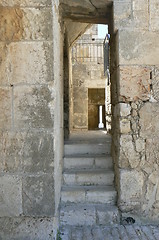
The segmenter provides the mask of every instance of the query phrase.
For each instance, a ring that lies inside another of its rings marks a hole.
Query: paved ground
[[[61,239],[64,240],[159,240],[159,226],[143,226],[129,225],[125,226],[117,225],[119,226],[107,227],[93,227],[95,228],[89,227],[84,227],[82,228],[78,227],[74,227],[70,228],[65,226],[61,231]]]

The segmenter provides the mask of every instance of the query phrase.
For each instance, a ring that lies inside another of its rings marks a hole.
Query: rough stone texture
[[[1,111],[0,118],[1,139],[0,144],[2,160],[0,164],[1,178],[1,189],[8,189],[2,192],[2,198],[7,197],[7,205],[1,205],[0,216],[6,215],[10,217],[19,215],[23,213],[21,195],[24,195],[21,183],[21,177],[28,194],[31,198],[31,203],[25,195],[25,212],[29,215],[38,215],[41,207],[43,215],[53,215],[55,205],[53,200],[55,196],[57,210],[60,196],[61,163],[62,155],[62,124],[63,120],[62,111],[63,102],[62,94],[63,90],[62,83],[63,40],[61,36],[64,30],[60,33],[62,22],[58,10],[58,0],[30,0],[26,1],[14,0],[0,0],[0,70],[1,74],[0,83],[0,107]],[[159,86],[158,82],[159,42],[159,7],[158,0],[145,1],[131,0],[124,1],[114,0],[114,15],[110,16],[112,11],[111,5],[112,1],[79,1],[71,1],[63,0],[60,11],[65,8],[64,15],[79,21],[83,19],[89,23],[96,22],[104,23],[109,20],[109,24],[111,35],[111,76],[113,115],[113,154],[116,172],[116,181],[118,188],[118,195],[123,201],[121,207],[122,215],[130,212],[144,218],[150,221],[159,222],[159,201],[158,178],[159,165],[158,160],[158,116]],[[25,227],[23,228],[20,220],[9,218],[9,220],[0,219],[1,233],[0,238],[5,239],[25,239],[29,238],[40,239],[49,239],[54,223],[50,223],[46,220],[44,225],[37,220],[30,218],[23,219]],[[117,107],[117,115],[114,108],[121,103],[125,103],[132,107],[127,115],[122,116],[120,107]],[[49,173],[55,164],[56,195],[53,188],[54,178]],[[54,147],[48,144],[52,139],[53,127],[55,132]],[[94,231],[86,230],[83,236],[93,236]],[[90,78],[101,73],[91,69]],[[158,238],[158,230],[151,229],[154,237]],[[27,229],[27,233],[19,233],[17,228]],[[84,78],[77,81],[77,85],[82,87]],[[87,85],[96,88],[96,83],[89,81]],[[31,220],[31,226],[35,225],[30,232],[27,224]],[[127,236],[132,239],[134,235],[130,227],[130,232]],[[27,129],[32,130],[32,134],[25,136]],[[54,87],[47,83],[54,79],[55,83]],[[120,125],[120,121],[126,123],[126,128]],[[51,157],[53,150],[55,154],[55,162]],[[110,236],[115,236],[115,230],[111,230]],[[53,48],[52,37],[54,44],[54,60],[52,54]],[[41,194],[38,199],[37,185]],[[55,124],[53,126],[53,117],[55,113]],[[51,181],[51,190],[47,185]],[[55,109],[53,101],[55,93]],[[44,152],[46,157],[42,163]],[[52,18],[54,22],[54,28],[52,24]],[[45,204],[45,200],[44,193],[47,199]],[[130,121],[130,132],[128,126]],[[51,135],[47,134],[49,129]],[[10,228],[12,233],[8,233]],[[10,194],[13,189],[14,193]],[[52,27],[54,32],[52,35]]]
[[[99,240],[103,239],[104,240],[120,240],[118,239],[127,240],[131,240],[131,239],[135,240],[144,239],[151,240],[155,240],[157,239],[159,234],[159,230],[157,226],[150,226],[126,225],[118,225],[114,226],[106,227],[101,226],[95,227],[68,227],[62,227],[61,229],[61,233],[60,235],[63,240],[72,240],[76,239],[81,240],[86,239]]]
[[[132,67],[121,67],[120,70],[120,91],[119,89],[120,95],[120,100],[123,101],[135,101],[139,99],[144,100],[142,101],[149,99],[150,91],[150,82],[151,84],[150,75],[150,71],[148,68],[134,67],[130,66]]]
[[[159,44],[156,40],[158,37],[158,33],[156,32],[143,31],[142,33],[138,30],[120,30],[119,37],[119,45],[120,43],[119,50],[119,54],[120,64],[126,64],[124,65],[130,64],[141,65],[158,65],[159,51]],[[143,18],[142,21],[144,21]]]
[[[121,179],[120,182],[121,186],[120,190],[121,192],[120,199],[123,204],[130,204],[131,206],[131,202],[135,202],[140,200],[138,199],[141,197],[143,185],[144,183],[144,175],[141,173],[135,170],[129,171],[122,171],[121,169],[120,175]]]
[[[1,158],[0,167],[0,172],[3,173],[7,172],[10,173],[16,173],[20,172],[29,173],[52,172],[53,170],[54,159],[53,144],[53,137],[50,133],[44,132],[33,132],[0,132],[0,160]]]
[[[0,216],[2,217],[9,216],[7,217],[19,216],[21,213],[22,215],[22,181],[20,177],[16,176],[10,176],[6,175],[4,176],[0,176]]]
[[[27,217],[28,215],[35,216],[53,216],[54,214],[54,207],[53,209],[54,201],[54,194],[53,177],[49,175],[41,175],[39,176],[30,176],[24,177],[23,182],[23,205],[24,213]]]
[[[55,224],[55,219],[53,218],[41,218],[21,217],[11,218],[8,217],[4,218],[0,218],[0,235],[1,239],[9,240],[11,239],[22,240],[31,239],[38,240],[42,240],[46,239],[51,240],[55,234],[54,230]]]
[[[52,51],[52,47],[51,43],[47,42],[21,42],[19,43],[12,43],[5,47],[3,43],[0,43],[0,47],[2,51],[1,56],[2,60],[0,66],[0,70],[2,70],[0,84],[7,85],[11,84],[12,85],[25,83],[32,84],[42,84],[53,81],[53,71],[51,65],[53,60]],[[22,64],[19,64],[19,60],[20,62]]]
[[[152,95],[154,99],[154,103],[155,101],[159,101],[159,66],[157,66],[153,69],[152,74]]]
[[[129,104],[123,103],[119,103],[120,111],[119,113],[121,117],[125,117],[130,115],[131,111],[131,106]]]
[[[113,157],[115,162],[116,176],[116,181],[119,197],[119,203],[122,215],[128,216],[132,215],[136,221],[158,222],[158,172],[159,168],[158,161],[158,99],[159,88],[158,83],[158,64],[159,58],[158,50],[159,48],[156,40],[159,36],[158,14],[159,6],[157,0],[147,1],[130,0],[126,1],[114,1],[114,28],[111,33],[113,49],[111,53],[111,80],[112,86],[113,122]],[[127,113],[123,112],[123,108],[126,108],[126,103],[129,109]],[[118,30],[114,35],[113,30]],[[129,120],[130,122],[130,130],[129,127]],[[136,187],[131,187],[131,184]]]
[[[2,112],[0,115],[0,129],[11,129],[12,121],[11,116],[12,114],[11,105],[12,89],[8,87],[4,88],[5,87],[1,88],[0,89],[0,108]]]
[[[0,238],[5,239],[51,239],[56,235],[57,219],[52,218],[55,214],[54,165],[54,107],[54,103],[55,93],[53,83],[54,78],[53,57],[53,35],[52,2],[47,0],[30,0],[26,1],[14,0],[8,1],[4,0],[0,0],[0,70],[1,74],[0,83],[0,107],[1,111],[0,118],[0,187]],[[38,216],[35,220],[30,216]],[[44,216],[41,220],[40,216]]]
[[[36,8],[33,9],[29,8],[22,9],[18,8],[9,8],[1,7],[0,12],[1,23],[0,24],[0,41],[6,41],[6,42],[22,40],[22,39],[29,40],[52,40],[52,32],[51,9],[49,8],[40,8],[42,9]]]
[[[20,0],[10,0],[9,2],[6,0],[1,0],[0,2],[0,6],[5,6],[9,7],[8,6],[12,7],[13,6],[18,6],[16,5],[23,7],[29,6],[32,7],[37,7],[41,6],[42,7],[47,6],[45,7],[50,6],[51,6],[51,1],[49,0],[23,0],[23,2]]]
[[[144,104],[144,105],[141,109],[139,113],[140,113],[140,123],[141,127],[140,134],[143,138],[152,138],[154,135],[158,135],[159,127],[159,123],[158,125],[159,119],[159,107],[158,109],[159,104],[157,103],[150,103],[148,102]]]
[[[34,86],[33,87],[27,86],[20,87],[22,86],[18,87],[15,87],[14,92],[14,120],[15,128],[44,128],[42,129],[48,128],[52,128],[53,126],[53,99],[51,86],[39,86],[38,87]]]

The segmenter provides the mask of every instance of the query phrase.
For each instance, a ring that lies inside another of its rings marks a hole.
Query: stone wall
[[[111,70],[112,92],[113,114],[113,154],[115,163],[116,175],[116,182],[119,196],[118,203],[123,217],[133,216],[136,221],[155,222],[159,223],[159,179],[158,175],[159,171],[159,165],[158,161],[159,157],[158,140],[159,99],[158,94],[159,90],[158,86],[159,76],[159,43],[157,39],[159,38],[159,20],[158,16],[159,8],[158,0],[145,1],[129,0],[125,2],[121,1],[114,1],[114,34],[112,33],[111,47],[112,51],[111,56]]]
[[[159,9],[158,0],[129,0],[125,1],[119,0],[114,0],[112,20],[111,19],[111,1],[102,0],[94,3],[88,2],[81,7],[81,0],[74,1],[72,6],[72,1],[63,0],[63,5],[66,9],[65,14],[59,14],[58,1],[42,0],[0,0],[0,112],[0,192],[0,239],[52,239],[58,224],[58,211],[60,196],[62,169],[63,145],[63,39],[64,31],[60,17],[70,15],[73,19],[83,21],[87,19],[87,23],[110,23],[111,35],[111,76],[113,115],[113,146],[112,151],[115,164],[116,176],[116,183],[118,191],[118,203],[123,217],[132,216],[136,221],[159,222],[159,182],[158,178],[159,168],[159,148],[158,139],[159,99],[158,95],[159,89],[159,22],[158,15]],[[91,63],[92,70],[88,72],[85,65],[83,66],[88,76],[101,76],[101,72]],[[85,94],[83,82],[84,77],[82,73],[82,80],[76,79],[77,86]],[[92,81],[88,81],[92,89],[98,86]],[[81,68],[80,63],[75,70],[81,74]],[[88,24],[84,24],[82,30],[86,28]],[[75,39],[69,38],[72,44]],[[76,33],[76,38],[80,34]]]
[[[88,130],[88,89],[91,88],[96,88],[94,89],[101,88],[105,88],[105,81],[103,68],[103,64],[91,63],[75,63],[77,64],[73,64],[73,103],[72,126],[71,130],[78,130],[83,129]]]
[[[103,43],[104,39],[98,39],[97,30],[97,25],[94,25],[75,43],[72,49],[72,117],[71,130],[88,130],[88,88],[92,89],[105,88],[106,80],[105,81],[104,70],[103,47]],[[98,128],[98,123],[97,126]]]
[[[34,0],[25,1],[13,0],[10,1],[0,0],[0,70],[1,74],[0,81],[0,171],[0,222],[0,238],[5,239],[10,239],[13,237],[17,239],[52,239],[55,227],[56,201],[59,201],[55,197],[54,176],[54,167],[57,168],[57,163],[54,165],[54,146],[58,140],[54,139],[54,121],[55,115],[54,110],[57,100],[54,89],[54,80],[53,63],[54,59],[53,54],[53,18],[51,1],[45,0],[38,1]]]

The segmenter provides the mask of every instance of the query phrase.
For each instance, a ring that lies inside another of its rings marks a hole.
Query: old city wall
[[[111,43],[111,68],[112,90],[113,118],[113,147],[112,149],[114,157],[116,172],[116,180],[119,198],[118,203],[123,216],[132,216],[138,221],[150,221],[159,222],[159,179],[158,175],[159,171],[159,152],[158,137],[159,99],[158,95],[159,91],[159,44],[158,40],[159,34],[159,20],[158,16],[159,10],[159,4],[157,0],[144,1],[129,0],[127,1],[114,1],[114,34]]]
[[[63,86],[62,82],[63,76],[63,40],[62,36],[64,32],[61,27],[58,9],[58,1],[38,0],[23,1],[17,0],[8,1],[0,0],[0,7],[0,105],[0,133],[1,137],[0,146],[0,229],[1,237],[6,239],[31,237],[36,236],[40,239],[47,239],[52,238],[58,216],[58,206],[60,197],[63,145]],[[159,99],[158,95],[159,89],[159,44],[158,40],[159,36],[158,0],[133,0],[121,1],[113,0],[113,17],[110,25],[112,38],[111,43],[111,72],[113,115],[113,145],[112,152],[114,157],[118,195],[118,204],[123,216],[132,216],[139,221],[143,220],[159,222],[159,182],[158,178],[159,166],[158,122],[159,116]],[[80,16],[81,6],[76,18],[83,19],[87,18],[88,23],[92,12],[92,19],[103,22],[104,16],[103,12],[109,9],[103,7],[106,1],[95,2],[101,11],[94,8],[92,4],[86,4],[82,12],[84,16]],[[63,1],[67,7],[65,13],[69,15],[71,1]],[[71,9],[75,10],[81,2],[76,1]],[[72,13],[71,17],[75,18]]]
[[[0,111],[0,206],[0,237],[10,240],[13,236],[17,239],[29,238],[48,239],[52,238],[57,225],[58,213],[58,205],[60,197],[61,163],[63,152],[63,132],[62,128],[63,124],[63,120],[61,114],[63,107],[63,102],[62,98],[63,94],[61,83],[62,75],[62,65],[60,62],[62,55],[62,44],[58,10],[58,1],[53,3],[48,0],[42,0],[38,1],[34,0],[25,1],[14,0],[9,1],[1,0],[0,5]],[[56,107],[60,110],[55,113]]]

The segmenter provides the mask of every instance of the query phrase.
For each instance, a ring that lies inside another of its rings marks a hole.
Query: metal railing
[[[103,50],[103,40],[91,42],[85,42],[83,41],[75,43],[73,47],[72,48],[72,62],[95,62],[99,63],[103,62],[104,55]]]

